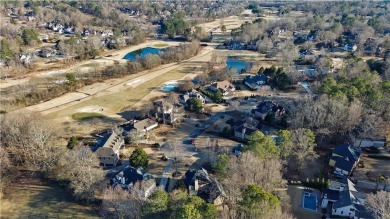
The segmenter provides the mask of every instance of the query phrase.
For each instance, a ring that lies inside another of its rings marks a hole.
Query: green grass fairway
[[[169,46],[169,44],[161,43],[157,44],[154,44],[153,47],[155,47],[160,48]]]
[[[91,119],[96,118],[104,118],[105,116],[101,114],[97,113],[85,112],[81,112],[83,113],[76,113],[72,115],[72,118],[77,121],[82,121]]]

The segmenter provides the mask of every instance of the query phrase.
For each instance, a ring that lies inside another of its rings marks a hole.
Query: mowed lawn
[[[125,108],[133,105],[139,101],[154,89],[163,84],[164,82],[172,80],[177,80],[183,77],[187,74],[194,70],[193,68],[185,67],[181,67],[168,72],[155,78],[145,82],[136,87],[127,89],[117,93],[102,96],[94,97],[91,99],[84,101],[80,103],[52,113],[47,115],[48,118],[58,118],[70,116],[78,112],[77,110],[87,106],[99,106],[105,109],[103,112],[99,112],[105,115],[111,115],[116,114],[120,112]]]
[[[0,201],[0,218],[8,219],[17,218],[41,219],[42,218],[78,218],[91,219],[100,218],[98,214],[94,208],[74,201],[70,193],[65,188],[61,187],[55,183],[43,181],[38,178],[33,178],[30,176],[20,177],[6,189],[7,193]]]

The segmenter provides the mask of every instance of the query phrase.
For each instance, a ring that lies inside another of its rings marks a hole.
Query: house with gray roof
[[[124,144],[124,140],[122,136],[117,134],[113,131],[110,131],[112,132],[108,134],[98,141],[96,153],[101,165],[104,167],[109,167],[116,166],[119,160],[119,151]]]
[[[329,163],[330,166],[335,168],[335,172],[339,174],[348,175],[350,175],[353,171],[358,163],[360,159],[361,151],[360,149],[350,144],[343,144],[336,146],[333,151]]]
[[[273,113],[275,114],[275,118],[276,117],[283,115],[286,112],[284,108],[278,104],[275,103],[271,101],[264,101],[257,105],[256,109],[252,110],[254,111],[254,116],[255,118],[259,118],[262,120],[264,120],[267,115]]]
[[[334,216],[352,218],[356,219],[371,218],[364,205],[364,199],[359,193],[356,189],[353,182],[345,176],[341,179],[330,182],[329,188],[325,189],[322,194],[322,198],[321,207]]]
[[[248,119],[243,120],[239,120],[235,122],[234,121],[233,128],[235,137],[243,140],[247,140],[253,132],[258,131],[260,131],[261,127],[262,127],[260,121],[257,120],[251,117],[246,118]]]
[[[261,75],[249,76],[249,75],[245,77],[244,82],[245,85],[249,87],[249,88],[253,90],[257,90],[261,88],[261,86],[267,83],[268,81],[268,77],[263,74],[259,74]]]
[[[126,166],[123,170],[118,173],[112,180],[113,184],[111,185],[114,187],[118,185],[119,185],[124,189],[128,189],[130,193],[131,192],[135,192],[141,196],[141,197],[146,198],[153,192],[156,187],[156,181],[150,173],[149,173],[141,167],[135,168],[130,166]]]
[[[215,179],[211,178],[208,173],[205,169],[202,168],[197,170],[188,170],[185,174],[184,181],[188,189],[189,195],[195,195],[200,197],[209,203],[216,205],[221,205],[226,195],[223,189],[221,184]]]

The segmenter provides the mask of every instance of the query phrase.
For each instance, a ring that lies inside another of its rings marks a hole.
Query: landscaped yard
[[[29,177],[30,173],[24,173],[29,175],[27,176],[18,176],[17,181],[10,184],[6,191],[7,191],[6,198],[2,198],[0,201],[0,218],[27,218],[31,219],[52,218],[82,218],[86,219],[99,218],[98,214],[93,207],[85,205],[75,202],[68,191],[56,184],[49,181],[44,181],[38,178]]]

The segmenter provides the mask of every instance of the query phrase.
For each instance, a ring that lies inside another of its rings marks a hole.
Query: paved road
[[[194,131],[190,133],[188,138],[185,138],[185,140],[188,140],[192,138],[196,138],[203,133],[206,129],[206,127],[210,127],[209,126],[214,124],[225,112],[217,112],[212,116],[205,122],[200,125],[199,126],[199,127],[194,130]]]
[[[171,159],[170,158],[167,162],[167,163],[163,171],[163,173],[161,177],[160,185],[160,189],[161,188],[165,190],[168,180],[168,179],[170,176],[170,172],[172,168],[172,166],[173,160]]]
[[[206,121],[200,125],[194,131],[190,133],[188,137],[184,137],[182,140],[183,144],[182,146],[187,149],[186,150],[185,154],[189,153],[194,154],[193,147],[192,148],[189,144],[192,138],[196,138],[200,135],[205,131],[207,127],[215,123],[225,112],[217,112]],[[172,163],[174,162],[170,159],[169,159],[163,171],[163,172],[160,183],[160,187],[165,189],[167,184],[168,180],[168,179],[171,175]]]

